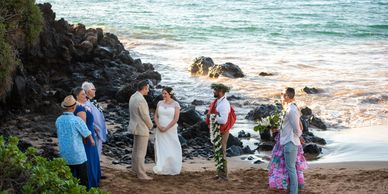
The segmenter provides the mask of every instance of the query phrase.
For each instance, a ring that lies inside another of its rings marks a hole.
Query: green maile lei
[[[216,164],[216,169],[217,173],[225,172],[226,164],[227,161],[225,160],[223,156],[222,143],[222,137],[220,131],[220,126],[216,121],[216,114],[211,114],[210,117],[210,132],[211,142],[213,143],[214,147],[214,157]]]

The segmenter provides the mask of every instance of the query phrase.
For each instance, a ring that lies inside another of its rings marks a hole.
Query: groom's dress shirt
[[[216,120],[218,124],[223,124],[227,123],[228,116],[230,111],[230,104],[225,95],[224,96],[217,100],[216,109],[216,110],[218,113]]]
[[[298,138],[302,135],[302,131],[300,123],[300,113],[296,105],[294,104],[289,104],[286,110],[285,115],[282,122],[280,133],[280,145],[284,145],[291,141],[294,145],[301,145],[300,139]]]

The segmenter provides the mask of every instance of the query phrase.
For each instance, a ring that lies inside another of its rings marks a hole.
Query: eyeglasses
[[[96,91],[96,89],[94,88],[90,90]]]

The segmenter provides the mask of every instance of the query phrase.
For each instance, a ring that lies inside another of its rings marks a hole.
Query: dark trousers
[[[80,184],[85,186],[87,187],[88,180],[87,171],[87,162],[84,162],[84,163],[77,165],[68,165],[70,168],[72,175],[77,178],[80,179]]]

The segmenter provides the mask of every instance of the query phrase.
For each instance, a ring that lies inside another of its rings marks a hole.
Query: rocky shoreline
[[[32,145],[38,148],[41,155],[50,158],[58,156],[56,137],[55,120],[61,112],[60,103],[73,87],[80,86],[82,82],[87,80],[93,82],[97,88],[97,100],[104,105],[107,122],[110,127],[108,140],[103,149],[103,154],[113,159],[113,164],[131,164],[131,157],[133,136],[128,133],[128,98],[136,91],[134,85],[141,80],[148,79],[152,90],[146,98],[152,113],[161,97],[161,75],[154,69],[153,65],[131,57],[128,51],[114,34],[104,33],[102,29],[86,28],[83,24],[72,25],[62,18],[57,21],[49,3],[39,5],[44,17],[44,28],[36,45],[31,48],[20,48],[20,57],[22,62],[13,78],[14,84],[12,90],[1,103],[0,114],[1,118],[0,133],[6,136],[15,135],[21,138],[20,147],[25,148]],[[182,108],[180,117],[178,131],[183,150],[183,156],[185,160],[199,157],[209,159],[213,157],[212,146],[209,139],[209,130],[203,120],[205,114],[195,110],[195,105],[204,105],[203,101],[199,100],[190,104],[180,103]],[[221,75],[231,77],[240,77],[244,76],[239,66],[229,63],[215,65],[211,58],[197,58],[192,67],[192,72],[210,72],[209,77],[216,78]],[[257,150],[258,152],[272,149],[273,143],[270,138],[264,141],[255,149],[243,145],[239,138],[230,135],[228,143],[228,156],[238,156],[244,154],[253,154]],[[322,152],[319,144],[323,145],[327,142],[323,138],[316,137],[306,129],[303,134],[308,143],[305,147],[305,152],[317,156]],[[271,106],[261,105],[247,115],[247,119],[255,120],[271,112]],[[315,125],[324,124],[313,115],[311,110],[305,109],[303,113],[304,117],[307,122]],[[150,140],[147,153],[147,162],[152,162],[154,157],[153,142]],[[248,134],[240,136],[246,138]],[[263,134],[261,139],[265,139]]]

